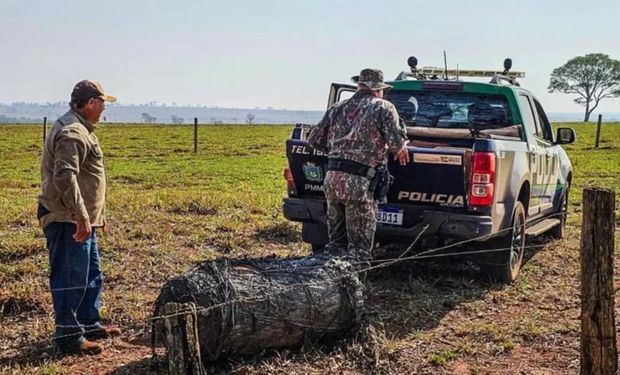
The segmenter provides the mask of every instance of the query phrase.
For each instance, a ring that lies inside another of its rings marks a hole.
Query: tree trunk
[[[346,260],[319,255],[305,258],[285,259],[268,258],[262,259],[237,259],[209,261],[166,283],[155,303],[155,317],[165,315],[164,307],[169,302],[195,302],[198,311],[197,318],[198,334],[202,360],[206,362],[213,361],[226,355],[253,355],[268,349],[299,347],[308,340],[333,339],[342,338],[360,323],[363,300],[363,287],[350,263]],[[159,338],[163,332],[162,320],[157,318],[154,332]]]

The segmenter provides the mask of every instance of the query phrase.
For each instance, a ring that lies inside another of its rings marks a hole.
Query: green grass
[[[559,126],[574,128],[577,134],[577,141],[573,144],[565,146],[573,165],[573,188],[570,195],[570,204],[574,210],[580,211],[583,187],[596,186],[614,189],[616,193],[616,202],[620,193],[620,123],[602,123],[599,149],[595,148],[596,124],[588,123],[576,123],[574,124],[563,124]],[[615,215],[620,220],[620,212]]]
[[[104,152],[109,184],[108,203],[109,232],[99,237],[105,277],[104,318],[136,336],[146,335],[146,321],[151,313],[153,301],[165,280],[186,270],[199,261],[221,257],[259,257],[273,254],[283,256],[306,254],[310,247],[300,242],[299,225],[287,222],[281,215],[281,203],[286,191],[281,169],[286,165],[284,142],[291,132],[291,126],[200,126],[198,154],[193,153],[193,130],[191,126],[104,125],[97,130]],[[49,342],[53,327],[51,304],[47,283],[47,257],[44,238],[35,218],[36,202],[40,187],[41,127],[3,124],[0,128],[0,358],[15,358],[14,371],[24,373],[35,372],[38,365],[41,373],[56,373],[71,360],[55,358]],[[594,185],[620,190],[620,124],[603,124],[600,149],[594,149],[595,124],[561,124],[577,131],[577,143],[565,146],[573,163],[574,174],[571,195],[571,213],[579,211],[583,187]],[[543,330],[528,315],[512,319],[519,326],[472,323],[456,330],[466,336],[455,339],[456,348],[429,347],[425,360],[442,367],[457,358],[489,352],[489,340],[496,352],[509,352],[525,338],[534,341],[563,330],[553,325]],[[511,293],[536,294],[547,268],[533,262],[529,266],[533,270],[511,289]],[[428,330],[429,323],[414,323],[406,332],[430,332],[427,336],[408,335],[412,341],[425,337],[431,342],[441,335]],[[386,342],[387,352],[397,353],[410,345],[406,339]],[[445,293],[446,289],[421,279],[419,283],[431,295]],[[477,288],[468,296],[467,288],[455,298],[477,298]],[[581,218],[573,213],[569,222],[575,227]],[[39,347],[44,346],[30,356],[23,348]],[[412,317],[412,322],[423,321],[425,314]],[[513,295],[502,296],[497,300],[510,301]],[[477,309],[484,309],[486,304],[473,302]],[[40,359],[42,353],[48,353],[47,359]]]
[[[429,362],[437,366],[443,366],[447,364],[447,363],[456,359],[459,357],[459,354],[455,352],[451,351],[442,351],[442,352],[435,354],[430,357]]]
[[[99,236],[106,282],[104,307],[107,319],[128,329],[140,330],[151,313],[152,303],[165,279],[188,269],[197,262],[221,256],[249,257],[275,255],[305,254],[309,246],[301,245],[298,225],[287,222],[281,215],[281,202],[285,189],[282,171],[286,163],[284,141],[290,133],[291,126],[202,126],[199,131],[199,151],[193,154],[193,128],[189,126],[105,125],[96,130],[104,151],[109,186],[108,199],[109,232]],[[47,315],[43,319],[49,322],[52,314],[47,281],[47,257],[44,238],[35,217],[37,196],[40,188],[39,166],[42,147],[41,128],[36,126],[4,125],[0,127],[0,309],[10,301],[11,312],[0,313],[0,347],[10,341],[10,346],[18,349],[35,344],[23,338],[11,341],[12,333],[24,329],[23,317],[14,316],[20,307],[34,304],[41,307]],[[51,333],[51,325],[38,325],[33,335],[47,341]],[[29,319],[40,319],[40,309],[29,315]]]

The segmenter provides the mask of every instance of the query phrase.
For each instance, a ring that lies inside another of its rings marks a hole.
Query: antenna
[[[447,61],[446,52],[445,50],[443,51],[444,57],[444,80],[448,80],[448,77],[447,72],[448,70],[447,65]]]

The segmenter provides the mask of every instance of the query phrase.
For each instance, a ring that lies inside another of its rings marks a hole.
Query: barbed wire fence
[[[448,251],[461,246],[486,240],[491,235],[482,235],[477,237],[422,251],[412,255],[408,255],[415,247],[418,241],[428,228],[428,226],[424,226],[417,236],[398,257],[387,258],[364,261],[352,261],[351,264],[358,267],[348,273],[332,279],[330,281],[350,276],[354,274],[357,275],[380,269],[389,267],[401,262],[444,258],[456,256],[477,255],[506,251],[512,249],[507,247],[499,248],[490,248],[471,250]],[[190,314],[197,315],[207,314],[215,310],[238,304],[251,304],[265,302],[271,297],[284,293],[288,290],[299,287],[311,287],[320,285],[322,281],[317,283],[301,283],[289,285],[285,288],[261,296],[256,298],[236,299],[204,307],[197,307],[193,309],[180,310],[174,314],[163,314],[151,316],[143,321],[145,327],[150,326],[154,331],[154,322],[177,316],[182,316]],[[521,230],[521,227],[517,228],[511,226],[498,231],[494,236],[501,235],[513,230]],[[86,286],[67,288],[57,288],[51,291],[55,292],[80,289],[85,290]],[[547,245],[527,245],[523,249],[540,249]],[[98,326],[91,329],[82,330],[82,335],[98,331]],[[155,342],[152,340],[152,358],[158,357],[155,351]],[[559,212],[548,217],[567,216],[567,212]],[[58,339],[75,336],[76,332],[62,336],[54,337]],[[62,328],[79,328],[83,326],[65,326]],[[305,269],[304,266],[290,271]],[[324,266],[313,266],[308,268],[315,268]]]
[[[461,251],[437,254],[439,252],[460,246],[481,241],[490,237],[490,235],[482,235],[477,237],[422,251],[413,255],[403,256],[411,251],[428,226],[425,226],[416,237],[398,257],[392,258],[377,259],[365,261],[351,261],[352,266],[362,266],[362,268],[353,270],[346,274],[331,279],[331,281],[341,278],[349,277],[353,274],[361,274],[380,269],[389,267],[397,263],[424,259],[443,258],[456,256],[475,255],[479,255],[487,253],[495,253],[510,250],[512,249],[508,247]],[[300,283],[288,285],[287,288],[270,293],[254,299],[241,299],[233,300],[211,306],[198,308],[194,313],[201,314],[205,314],[217,309],[232,305],[245,303],[249,304],[263,302],[270,297],[283,293],[290,289],[298,287],[310,287],[320,285],[321,282],[309,284],[307,283]],[[147,319],[145,323],[149,324],[155,321],[194,312],[193,309],[172,314],[153,316]],[[81,287],[57,288],[50,290],[53,292],[75,290],[83,290],[88,286],[79,286]],[[290,271],[292,271],[325,267],[323,264],[318,266],[298,267]],[[508,227],[497,232],[495,235],[500,235],[514,229],[522,229],[518,228]],[[545,245],[532,245],[528,246],[524,246],[524,249],[537,249],[545,247]],[[549,216],[550,217],[564,216],[568,213],[557,213]],[[71,333],[70,335],[54,337],[57,339],[76,335]],[[66,328],[78,328],[83,326],[62,326]],[[264,270],[265,273],[282,271],[276,271]],[[87,333],[97,331],[97,329],[90,331],[84,331]]]

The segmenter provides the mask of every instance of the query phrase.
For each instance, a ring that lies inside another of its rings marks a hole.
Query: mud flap
[[[328,233],[326,224],[316,223],[309,223],[305,222],[302,226],[302,240],[313,245],[322,247],[328,243]]]

